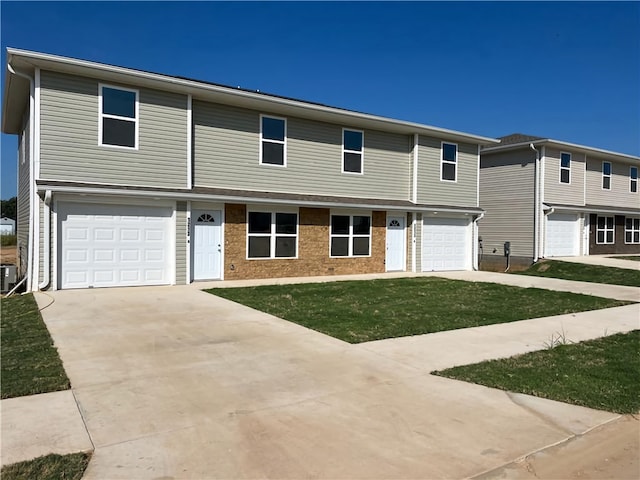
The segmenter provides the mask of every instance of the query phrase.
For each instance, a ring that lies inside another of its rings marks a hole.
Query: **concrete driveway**
[[[144,287],[140,288],[63,291],[36,295],[41,307],[55,300],[41,312],[61,355],[95,451],[85,479],[256,478],[461,478],[480,474],[618,417],[616,415],[505,392],[429,375],[430,362],[421,363],[415,340],[407,357],[402,355],[408,340],[351,345],[189,287]],[[466,332],[467,340],[448,331],[441,334],[442,349],[466,351],[466,342],[487,344],[492,336],[481,328]],[[524,321],[526,339],[511,323],[511,340],[526,344],[549,338],[558,324],[546,324],[536,330]],[[497,346],[506,340],[498,335],[494,340]],[[428,355],[429,342],[422,349]]]

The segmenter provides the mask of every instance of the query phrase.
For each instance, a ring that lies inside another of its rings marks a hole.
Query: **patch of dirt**
[[[640,419],[633,415],[626,415],[619,419],[566,442],[529,456],[523,460],[475,478],[490,479],[556,479],[577,480],[594,479],[603,480],[608,479],[613,480],[636,479],[640,478]]]
[[[0,263],[5,264],[12,264],[17,265],[17,246],[3,246],[0,250]]]

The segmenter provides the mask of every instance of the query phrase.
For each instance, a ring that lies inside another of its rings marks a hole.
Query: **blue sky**
[[[248,88],[394,118],[492,137],[521,132],[640,156],[640,2],[554,2],[406,2],[336,2],[232,3],[210,2],[7,2],[0,2],[2,61],[4,71],[7,46],[50,53]],[[15,195],[17,137],[2,134],[1,199]]]

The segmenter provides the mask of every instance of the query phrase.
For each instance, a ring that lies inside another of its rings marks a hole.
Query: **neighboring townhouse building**
[[[484,214],[479,206],[479,145],[498,142],[494,139],[401,121],[211,83],[34,52],[8,49],[2,125],[3,132],[19,135],[18,235],[21,273],[28,277],[28,290],[188,283],[203,280],[466,269],[475,268],[477,256],[477,220]]]
[[[479,223],[479,234],[482,239],[482,257],[486,264],[503,263],[504,243],[510,242],[512,261],[522,264],[529,264],[541,258],[598,254],[640,254],[640,198],[638,181],[639,157],[533,136],[514,134],[502,138],[500,145],[484,147],[481,151],[480,205],[487,213]]]

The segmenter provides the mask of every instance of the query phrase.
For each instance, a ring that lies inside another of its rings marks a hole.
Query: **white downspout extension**
[[[534,243],[534,263],[538,261],[539,257],[539,243],[538,239],[540,234],[540,165],[540,152],[534,147],[533,143],[530,143],[530,147],[536,154],[534,177]]]
[[[50,281],[51,257],[50,253],[51,243],[50,233],[51,211],[51,202],[52,194],[50,190],[46,190],[44,201],[44,209],[43,213],[44,217],[44,234],[43,257],[43,280],[38,286],[38,290],[45,290],[49,285]]]
[[[29,189],[29,216],[28,237],[27,260],[27,270],[25,276],[28,280],[26,283],[27,292],[32,291],[31,279],[32,275],[34,255],[34,208],[33,195],[35,187],[35,182],[34,177],[35,173],[34,168],[34,130],[35,92],[35,79],[21,72],[16,72],[7,60],[7,69],[11,74],[22,77],[28,80],[30,84],[29,126],[29,166],[30,170]]]
[[[479,255],[478,227],[478,223],[484,216],[486,212],[482,212],[474,219],[473,224],[473,236],[474,240],[472,249],[473,261],[472,268],[477,271],[479,268],[478,253]]]

